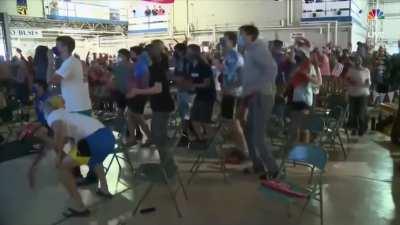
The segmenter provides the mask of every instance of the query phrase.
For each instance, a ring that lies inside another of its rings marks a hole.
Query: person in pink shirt
[[[318,59],[319,63],[319,66],[321,73],[322,76],[330,76],[331,74],[330,63],[328,55],[330,50],[324,47],[322,50],[317,48],[315,51],[317,54]]]

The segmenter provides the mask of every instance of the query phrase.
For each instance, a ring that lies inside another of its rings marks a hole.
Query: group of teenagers
[[[224,123],[229,126],[237,146],[244,154],[248,154],[253,164],[251,168],[246,168],[244,172],[258,174],[264,179],[272,179],[277,177],[279,168],[265,139],[267,123],[271,116],[276,96],[276,77],[278,73],[278,66],[265,42],[259,38],[259,30],[253,25],[244,25],[236,32],[226,32],[220,41],[221,53],[220,58],[211,63],[203,56],[200,45],[179,43],[175,46],[172,62],[175,70],[170,71],[170,59],[162,41],[156,39],[144,47],[136,46],[128,50],[123,48],[118,51],[117,62],[112,66],[110,80],[94,76],[85,77],[81,61],[72,54],[75,48],[75,41],[69,36],[59,36],[56,41],[56,52],[62,63],[49,80],[48,84],[61,86],[61,96],[45,96],[47,85],[43,82],[35,82],[38,118],[41,123],[33,128],[31,134],[45,143],[44,149],[54,150],[56,154],[56,166],[61,172],[61,180],[73,201],[71,206],[63,213],[67,217],[85,217],[90,215],[90,211],[84,204],[78,190],[75,170],[85,163],[89,166],[89,176],[95,177],[95,182],[99,181],[99,187],[96,193],[105,198],[113,198],[107,186],[103,165],[105,158],[114,151],[116,141],[111,129],[92,116],[88,82],[107,82],[118,107],[118,113],[126,119],[128,126],[126,145],[138,144],[136,134],[139,128],[146,136],[147,140],[143,145],[154,145],[159,153],[160,159],[169,177],[173,177],[177,169],[173,153],[168,145],[168,121],[172,112],[177,109],[182,122],[183,132],[191,143],[206,144],[210,138],[214,137],[216,131],[213,125],[213,116],[218,94],[215,86],[221,85],[220,114]],[[321,75],[316,72],[310,74],[314,67],[307,57],[304,50],[305,41],[299,40],[297,49],[305,64],[298,69],[302,73],[294,79],[293,108],[300,111],[312,102],[313,85],[318,86]],[[34,187],[36,170],[46,151],[42,151],[34,161],[29,172],[30,183]],[[148,127],[143,114],[148,101],[152,111],[150,128]],[[177,89],[176,105],[171,93],[172,85]],[[217,80],[215,74],[219,74]]]

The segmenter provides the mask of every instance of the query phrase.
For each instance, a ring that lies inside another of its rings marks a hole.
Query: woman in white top
[[[348,125],[352,130],[352,134],[355,135],[357,131],[360,137],[365,133],[368,127],[367,114],[367,108],[368,98],[370,94],[370,87],[371,85],[370,70],[362,66],[362,59],[360,55],[356,55],[352,57],[353,66],[350,68],[345,76],[345,81],[348,97],[349,95],[349,101],[350,113],[349,118]]]

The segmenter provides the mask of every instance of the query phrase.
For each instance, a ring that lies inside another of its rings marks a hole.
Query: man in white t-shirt
[[[81,62],[79,59],[72,55],[75,48],[75,40],[69,36],[59,36],[56,40],[56,53],[63,61],[61,66],[55,73],[51,80],[51,83],[61,85],[61,94],[65,102],[65,107],[67,111],[79,113],[84,115],[91,116],[92,112],[91,100],[90,100],[88,84],[83,74],[83,70]],[[85,179],[79,181],[80,185],[88,185],[97,181],[92,171],[90,170]],[[76,177],[82,177],[80,170],[77,167],[74,173]]]
[[[85,78],[84,78],[82,65],[80,60],[71,54],[75,48],[75,40],[68,36],[59,36],[56,40],[56,48],[59,55],[63,61],[62,65],[55,73],[52,79],[52,83],[61,84],[61,93],[64,100],[65,100],[66,110],[70,112],[76,112],[81,113],[87,115],[91,115],[91,108],[92,110],[91,101],[89,95],[89,88]]]

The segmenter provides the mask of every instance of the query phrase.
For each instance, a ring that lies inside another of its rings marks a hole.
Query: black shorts
[[[132,113],[139,114],[143,114],[144,112],[145,106],[147,102],[147,96],[134,96],[136,97],[127,99],[127,104],[128,108]]]
[[[310,105],[309,107],[305,102],[292,102],[291,105],[291,110],[298,111],[308,110],[310,109]]]
[[[123,93],[119,91],[115,91],[112,93],[112,97],[113,99],[116,103],[118,108],[121,109],[125,109],[126,105],[127,105],[127,101],[124,93]]]
[[[240,102],[239,98],[229,95],[224,95],[221,102],[221,114],[222,118],[227,119],[232,119],[236,118],[237,109],[238,109]]]
[[[196,97],[195,99],[191,110],[190,119],[196,122],[206,123],[210,123],[212,122],[212,118],[213,110],[214,100],[204,101],[206,100],[198,100]]]

